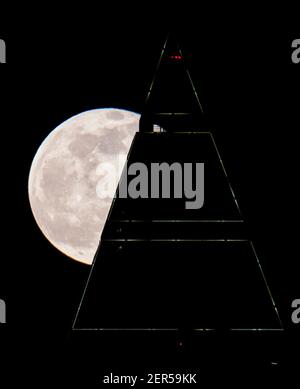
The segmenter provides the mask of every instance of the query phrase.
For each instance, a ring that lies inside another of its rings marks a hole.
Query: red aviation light
[[[176,60],[177,61],[182,60],[182,56],[179,54],[173,54],[169,56],[169,59]]]

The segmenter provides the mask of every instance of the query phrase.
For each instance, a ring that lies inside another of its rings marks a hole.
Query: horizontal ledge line
[[[208,219],[114,219],[110,221],[114,223],[119,223],[123,222],[128,223],[144,223],[146,222],[151,223],[151,222],[155,223],[159,223],[163,222],[170,223],[200,223],[242,223],[245,221],[243,220],[228,220],[222,219],[218,220]]]
[[[181,331],[181,329],[179,328],[74,328],[71,330],[78,331]],[[236,332],[241,331],[254,331],[258,332],[263,331],[279,331],[281,332],[285,330],[282,328],[230,328],[226,330],[228,331],[232,331]],[[205,332],[206,331],[224,332],[224,330],[222,330],[215,328],[196,328],[190,330],[199,332],[201,331]]]
[[[177,328],[74,328],[71,330],[78,331],[179,331],[179,329]]]
[[[158,242],[208,242],[250,242],[250,240],[246,239],[154,239],[134,239],[130,238],[126,239],[122,238],[123,239],[116,238],[114,239],[103,239],[100,241],[105,242],[128,242],[143,241],[148,242],[146,241],[153,242],[151,241]]]
[[[242,331],[283,331],[283,328],[246,328],[230,328],[226,330],[229,331],[237,331],[235,332]],[[198,328],[200,329],[195,329],[195,331],[214,331],[218,332],[219,330],[220,329],[206,328]],[[224,331],[225,330],[221,330],[222,334]]]
[[[206,134],[211,135],[211,132],[209,131],[193,130],[195,131],[171,131],[159,132],[149,131],[137,132],[137,134],[169,134],[167,135],[173,134],[171,135],[178,134],[194,134],[201,135]]]
[[[254,329],[248,328],[233,328],[229,330],[232,331],[284,331],[284,329],[282,328],[252,328]]]

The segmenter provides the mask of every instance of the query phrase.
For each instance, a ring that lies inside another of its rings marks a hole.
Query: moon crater
[[[103,199],[97,196],[96,188],[101,180],[107,181],[116,177],[109,177],[109,169],[100,169],[108,163],[117,164],[118,156],[127,155],[134,136],[138,129],[139,115],[129,111],[114,109],[94,109],[75,116],[62,123],[49,134],[39,148],[32,162],[29,176],[28,189],[31,208],[36,222],[47,239],[58,249],[71,258],[87,264],[92,263],[111,204],[111,199],[107,198]]]

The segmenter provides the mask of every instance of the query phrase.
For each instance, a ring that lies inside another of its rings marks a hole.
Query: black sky
[[[7,300],[10,331],[28,331],[32,336],[54,328],[62,339],[70,327],[88,272],[87,267],[71,261],[48,244],[33,220],[27,196],[27,182],[30,165],[35,152],[46,135],[61,122],[73,115],[88,109],[104,107],[114,107],[141,112],[148,87],[170,24],[178,30],[183,42],[183,49],[192,55],[191,73],[203,105],[211,120],[211,127],[244,216],[255,230],[255,243],[271,285],[277,293],[287,326],[292,327],[289,318],[291,300],[300,297],[300,288],[297,275],[298,265],[298,229],[294,224],[299,218],[298,153],[300,66],[291,63],[291,41],[300,36],[292,21],[293,10],[281,19],[265,14],[243,12],[241,17],[231,14],[218,20],[211,15],[207,20],[204,13],[194,16],[187,29],[179,16],[166,18],[155,9],[155,18],[143,17],[147,10],[141,10],[137,17],[121,18],[122,12],[84,12],[82,20],[71,15],[66,19],[57,11],[54,19],[46,8],[40,11],[42,16],[16,19],[11,15],[6,29],[0,25],[0,37],[7,41],[7,64],[0,67],[2,151],[2,222],[5,233],[0,264],[0,297]],[[290,20],[290,31],[283,24]]]

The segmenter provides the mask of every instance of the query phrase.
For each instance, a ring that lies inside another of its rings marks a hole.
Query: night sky
[[[32,158],[45,136],[60,123],[73,115],[89,109],[105,107],[113,107],[141,112],[149,85],[164,41],[171,25],[181,36],[183,50],[189,55],[191,74],[206,114],[245,220],[249,221],[255,246],[281,313],[285,327],[295,335],[299,328],[291,322],[291,301],[300,297],[298,241],[299,197],[298,181],[299,171],[299,146],[298,141],[300,96],[300,66],[291,62],[291,41],[300,37],[300,29],[292,21],[293,10],[280,18],[267,13],[242,11],[239,17],[230,12],[219,22],[211,13],[207,19],[203,11],[189,21],[189,11],[180,19],[177,13],[165,16],[156,9],[151,9],[155,17],[141,9],[138,17],[122,17],[122,10],[106,12],[91,10],[80,15],[65,16],[46,8],[39,11],[44,16],[15,18],[12,12],[0,15],[0,38],[5,39],[7,46],[7,64],[0,67],[2,155],[2,252],[0,262],[0,297],[7,302],[7,324],[4,330],[8,348],[14,348],[15,363],[21,362],[30,346],[42,357],[50,344],[58,346],[67,338],[90,268],[70,260],[49,244],[39,230],[30,211],[27,193],[27,181]]]

